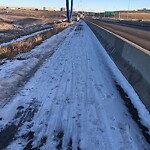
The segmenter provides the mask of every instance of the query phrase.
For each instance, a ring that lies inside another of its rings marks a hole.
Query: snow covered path
[[[31,79],[20,91],[11,102],[4,107],[1,111],[2,117],[0,122],[1,134],[8,134],[3,140],[0,135],[0,142],[2,142],[0,149],[7,147],[8,150],[22,150],[20,149],[28,150],[32,149],[37,150],[39,149],[48,150],[62,149],[67,150],[127,150],[135,150],[150,149],[150,145],[146,141],[141,131],[131,117],[116,87],[116,81],[111,69],[109,67],[108,63],[103,55],[106,55],[103,49],[96,38],[88,27],[84,22],[80,22],[70,34],[63,44],[58,49],[51,58],[47,59],[43,65],[35,74]],[[147,116],[149,121],[150,116],[147,115]]]

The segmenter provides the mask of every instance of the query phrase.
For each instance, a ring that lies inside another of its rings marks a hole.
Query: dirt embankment
[[[53,35],[54,35],[66,28],[69,24],[67,23],[61,23],[54,26],[54,27],[40,32],[36,34],[19,40],[18,38],[16,41],[12,42],[9,43],[5,45],[5,44],[0,46],[0,59],[6,58],[10,58],[13,57],[13,56],[18,54],[27,52],[34,48],[36,46],[42,43],[43,40],[45,40]]]
[[[20,37],[26,35],[42,30],[48,28],[53,24],[59,22],[64,19],[65,19],[65,12],[61,12],[53,11],[52,12],[46,11],[25,10],[8,10],[10,11],[0,9],[0,44]]]
[[[8,21],[5,20],[0,17],[0,32],[5,30],[10,29],[17,28],[17,26],[13,24]]]
[[[0,14],[5,14],[15,16],[30,17],[45,18],[56,18],[54,19],[59,18],[63,17],[61,16],[67,13],[66,12],[58,11],[52,11],[38,10],[39,11],[35,10],[26,10],[20,9],[22,10],[0,10]]]
[[[44,40],[50,37],[55,34],[67,27],[68,23],[61,23],[63,19],[64,20],[65,16],[65,12],[55,11],[50,11],[52,12],[46,11],[26,10],[8,10],[10,11],[4,10],[0,10],[0,59],[5,58],[11,57],[19,53],[26,52],[30,50],[40,43]]]
[[[141,13],[122,13],[122,11],[119,15],[119,13],[114,15],[115,16],[109,17],[112,18],[116,18],[125,19],[129,19],[142,20],[150,20],[150,13],[143,13],[145,12]]]

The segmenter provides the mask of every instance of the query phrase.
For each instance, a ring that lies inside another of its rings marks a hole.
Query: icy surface
[[[10,89],[15,88],[20,81],[27,77],[29,73],[31,73],[34,68],[46,57],[49,56],[57,50],[58,45],[61,44],[68,35],[72,29],[71,28],[73,27],[68,27],[68,28],[56,35],[55,35],[49,39],[45,40],[42,44],[31,51],[30,52],[21,54],[16,57],[16,59],[12,60],[7,60],[5,64],[1,65],[0,66],[0,106],[3,102],[4,101],[5,103],[5,99],[2,98],[8,93],[9,94]],[[17,59],[23,59],[21,60],[15,60]]]
[[[0,109],[0,128],[3,129],[6,124],[15,124],[18,128],[13,141],[6,148],[10,150],[19,150],[25,148],[37,148],[45,150],[66,149],[66,150],[71,149],[75,150],[79,149],[86,150],[133,150],[150,149],[150,145],[146,141],[136,123],[132,119],[116,87],[115,82],[116,81],[121,85],[131,98],[135,106],[139,108],[138,111],[143,122],[148,128],[150,131],[150,117],[148,112],[145,108],[132,88],[119,71],[100,44],[90,29],[84,22],[80,22],[68,36],[63,43],[58,46],[58,50],[48,59],[45,62],[34,75],[31,79],[19,92],[12,100],[9,104]],[[23,114],[19,117],[15,116],[19,112]],[[47,46],[42,46],[46,48],[47,50]]]

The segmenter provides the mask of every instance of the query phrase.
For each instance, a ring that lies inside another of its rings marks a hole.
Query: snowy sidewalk
[[[51,58],[47,59],[40,69],[35,74],[31,79],[20,91],[9,104],[0,110],[0,126],[1,130],[0,135],[0,149],[6,147],[10,150],[30,150],[31,148],[47,150],[58,150],[62,149],[67,150],[73,149],[74,150],[139,150],[144,149],[148,150],[150,147],[136,123],[132,119],[117,89],[115,82],[120,82],[134,102],[134,104],[140,108],[139,114],[143,122],[148,129],[150,129],[150,118],[149,114],[140,101],[130,85],[125,80],[110,59],[90,29],[84,22],[80,22],[68,36],[65,41],[58,49]],[[4,141],[2,135],[7,135]],[[7,124],[7,128],[3,126]]]

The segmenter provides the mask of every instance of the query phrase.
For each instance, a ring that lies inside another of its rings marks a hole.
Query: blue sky
[[[74,8],[78,10],[95,11],[115,10],[121,10],[126,9],[127,11],[128,7],[133,10],[139,9],[146,8],[150,9],[150,0],[74,0]],[[36,7],[41,8],[45,6],[48,7],[53,7],[57,8],[57,9],[61,7],[65,7],[65,1],[67,0],[0,0],[0,5],[3,6],[17,6],[22,7],[20,6],[29,7]]]

